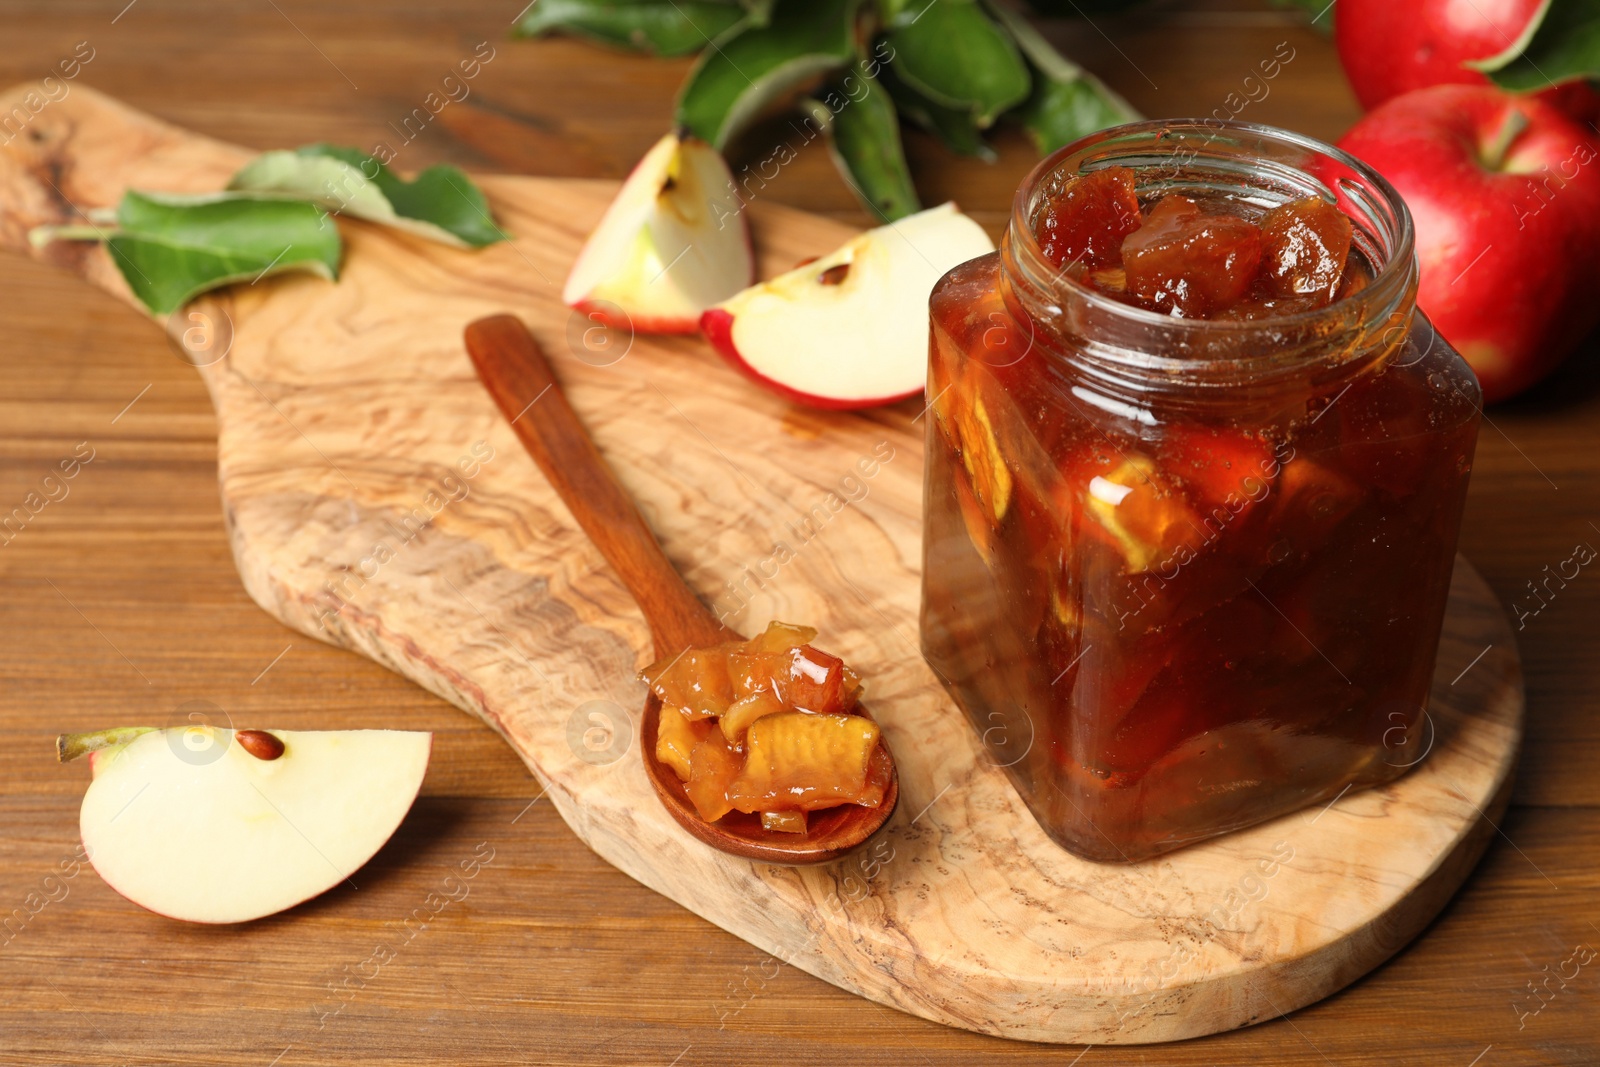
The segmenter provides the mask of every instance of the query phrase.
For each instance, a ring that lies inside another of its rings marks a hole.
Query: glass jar
[[[1135,861],[1395,778],[1424,756],[1431,737],[1424,721],[1482,403],[1474,374],[1419,313],[1411,218],[1395,191],[1371,169],[1336,148],[1291,133],[1244,124],[1160,121],[1105,130],[1047,158],[1020,187],[1001,250],[953,269],[932,293],[922,632],[923,653],[1051,838],[1078,855],[1101,861]],[[1323,309],[1244,322],[1176,318],[1115,301],[1051,266],[1032,230],[1043,198],[1070,177],[1115,164],[1135,168],[1141,207],[1173,191],[1250,216],[1311,195],[1334,201],[1354,222],[1354,247],[1371,280]]]

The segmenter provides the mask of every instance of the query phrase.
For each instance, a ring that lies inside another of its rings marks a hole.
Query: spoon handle
[[[465,345],[482,381],[536,463],[579,524],[629,590],[651,628],[658,657],[675,656],[684,649],[736,638],[687,586],[666,556],[626,490],[621,486],[570,405],[541,349],[520,319],[504,313],[472,322],[465,330]]]

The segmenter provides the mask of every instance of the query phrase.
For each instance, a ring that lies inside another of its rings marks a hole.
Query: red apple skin
[[[1338,144],[1371,165],[1397,188],[1413,214],[1421,273],[1419,304],[1446,340],[1472,364],[1488,401],[1507,399],[1544,376],[1566,357],[1600,319],[1600,142],[1558,110],[1538,99],[1512,95],[1493,87],[1440,86],[1399,96],[1364,117]],[[1520,110],[1528,125],[1512,142],[1499,169],[1489,169],[1484,160],[1513,112]]]
[[[667,317],[631,316],[608,302],[591,302],[587,300],[581,300],[571,305],[572,309],[582,314],[591,321],[606,328],[628,333],[661,334],[695,334],[699,328],[698,318],[694,317],[680,319]]]
[[[1483,59],[1506,51],[1518,38],[1540,6],[1540,0],[1338,0],[1335,21],[1335,37],[1341,62],[1361,105],[1368,110],[1406,92],[1443,84],[1488,85],[1487,75],[1462,65],[1467,61]],[[1588,122],[1600,115],[1600,98],[1587,84],[1574,82],[1543,91],[1539,96],[1580,121]]]
[[[732,337],[734,316],[723,308],[711,308],[703,314],[700,321],[700,330],[708,343],[734,367],[761,386],[799,404],[826,410],[858,410],[886,405],[920,394],[923,390],[921,386],[893,396],[861,399],[844,399],[821,396],[799,391],[774,380],[760,373],[743,358],[735,346]]]
[[[632,316],[609,302],[582,299],[569,306],[603,327],[624,332],[663,335],[692,335],[702,330],[700,317],[672,318],[668,317]],[[745,286],[754,285],[756,272],[754,249],[748,225],[742,223],[745,248],[751,269],[744,281]]]

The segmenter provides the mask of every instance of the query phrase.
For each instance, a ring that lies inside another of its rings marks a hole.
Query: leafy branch
[[[1274,6],[1300,10],[1305,14],[1311,27],[1325,35],[1331,35],[1333,31],[1333,24],[1336,13],[1336,0],[1271,0]]]
[[[169,314],[203,292],[240,281],[254,282],[273,274],[296,270],[336,281],[342,254],[342,240],[329,214],[343,214],[384,224],[430,240],[460,248],[478,248],[507,238],[493,220],[482,192],[459,169],[445,165],[430,167],[409,183],[395,176],[378,160],[354,149],[312,144],[297,150],[263,153],[233,176],[227,191],[198,195],[127,191],[115,211],[91,211],[88,225],[39,226],[28,235],[35,247],[57,240],[100,240],[137,299],[153,314]]]
[[[833,157],[847,184],[872,211],[890,221],[920,209],[898,132],[902,120],[927,129],[956,153],[993,160],[985,134],[1001,119],[1012,119],[1026,128],[1042,154],[1106,127],[1139,117],[1127,102],[1058,51],[1020,14],[996,0],[539,0],[521,18],[515,32],[526,37],[562,33],[616,47],[660,55],[699,55],[678,96],[674,120],[688,131],[722,150],[773,104],[811,92],[800,104],[829,135]],[[1129,7],[1139,0],[1100,0],[1090,5],[1097,13]]]
[[[1504,88],[1519,92],[1537,91],[1551,86],[1584,80],[1600,80],[1600,0],[1544,0],[1521,36],[1500,53],[1468,65],[1482,71]]]

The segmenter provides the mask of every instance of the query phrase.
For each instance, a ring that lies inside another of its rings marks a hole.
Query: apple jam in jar
[[[1480,413],[1480,391],[1470,369],[1419,314],[1411,219],[1397,194],[1371,169],[1333,147],[1286,132],[1241,124],[1159,122],[1105,130],[1047,158],[1020,188],[1001,251],[958,266],[932,293],[922,636],[924,654],[1051,838],[1078,855],[1102,861],[1135,861],[1395,778],[1426,754],[1428,698]]]

